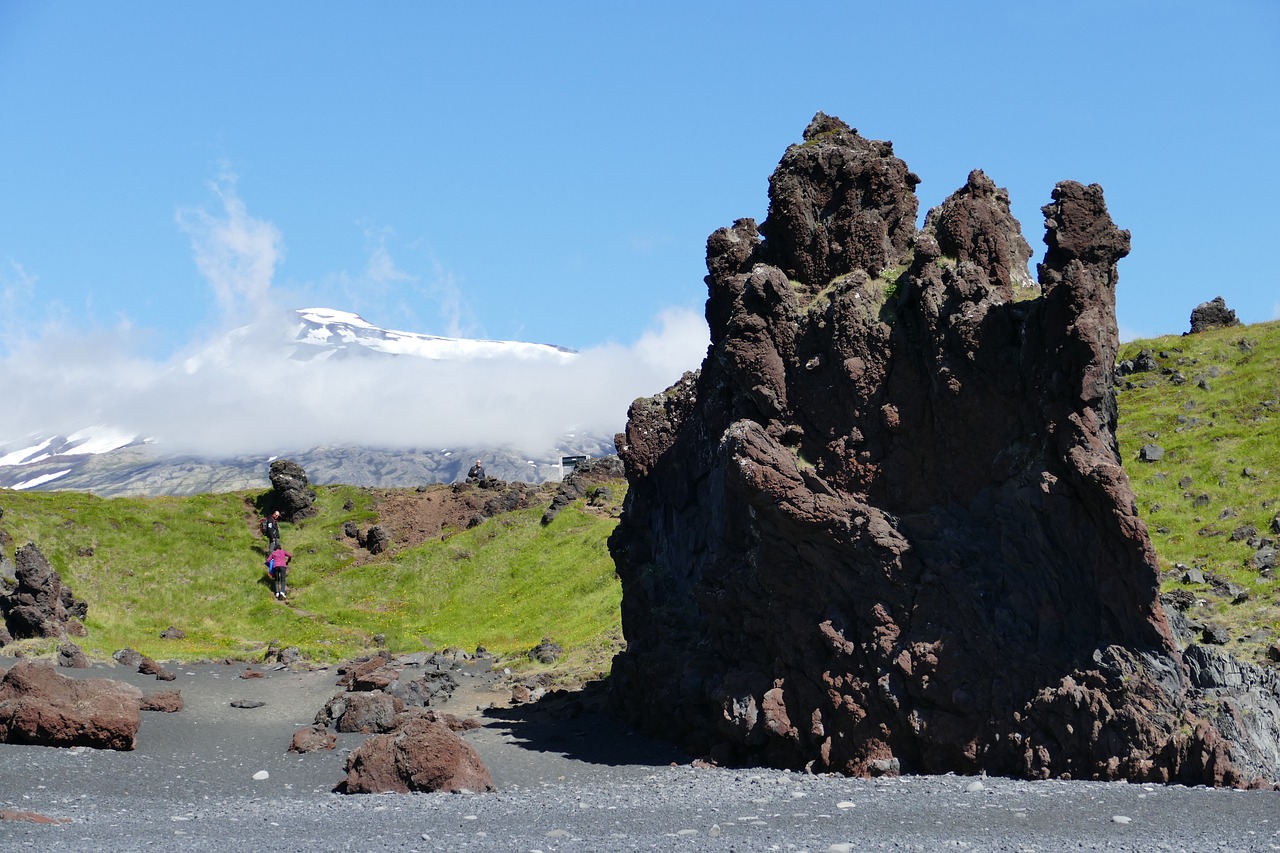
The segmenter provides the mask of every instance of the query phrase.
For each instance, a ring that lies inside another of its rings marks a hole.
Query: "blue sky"
[[[702,313],[705,237],[740,216],[766,217],[768,176],[817,110],[838,116],[868,137],[894,141],[896,153],[920,176],[921,217],[980,167],[1008,192],[1037,260],[1043,249],[1041,208],[1058,179],[1101,183],[1114,221],[1133,233],[1132,254],[1120,264],[1119,321],[1124,338],[1183,332],[1196,304],[1220,294],[1246,323],[1280,317],[1280,275],[1269,261],[1280,230],[1280,4],[1273,0],[1044,2],[535,3],[320,2],[114,3],[2,1],[0,15],[0,370],[19,357],[76,358],[76,348],[51,349],[48,340],[91,340],[127,363],[162,365],[252,315],[259,303],[348,309],[383,327],[436,334],[547,342],[584,350],[691,332],[687,318]]]

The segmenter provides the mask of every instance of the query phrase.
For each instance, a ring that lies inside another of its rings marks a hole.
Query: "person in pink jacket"
[[[287,570],[288,564],[292,557],[292,554],[278,545],[270,554],[268,560],[268,568],[274,582],[275,596],[277,600],[284,600],[287,595]]]

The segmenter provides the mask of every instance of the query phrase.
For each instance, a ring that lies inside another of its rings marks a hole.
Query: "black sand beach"
[[[464,735],[490,768],[498,792],[486,794],[341,795],[332,790],[343,777],[346,756],[365,736],[340,733],[336,750],[295,756],[286,751],[295,730],[311,724],[318,710],[339,690],[336,669],[299,672],[265,667],[265,677],[242,679],[245,665],[169,665],[178,678],[166,683],[115,666],[60,671],[72,677],[112,677],[147,690],[180,689],[186,708],[174,714],[144,712],[136,750],[129,752],[0,745],[0,808],[43,815],[63,823],[0,820],[0,848],[55,850],[422,850],[530,851],[575,850],[983,850],[1020,851],[1097,850],[1248,851],[1280,850],[1280,793],[1148,785],[938,776],[868,780],[754,769],[699,769],[673,747],[635,734],[595,712],[564,718],[533,705],[508,708],[484,678],[468,679],[441,710],[478,719],[482,727]],[[258,708],[232,707],[240,699],[265,702]]]

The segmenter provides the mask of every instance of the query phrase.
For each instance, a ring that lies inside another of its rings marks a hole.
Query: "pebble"
[[[269,778],[269,773],[266,769],[255,772],[252,778],[257,781],[265,780]]]
[[[1113,823],[1122,824],[1128,824],[1131,822],[1131,818],[1127,816],[1121,815],[1114,815],[1111,819]]]

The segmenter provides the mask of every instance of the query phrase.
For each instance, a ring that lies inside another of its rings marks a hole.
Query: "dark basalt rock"
[[[80,620],[87,614],[87,604],[72,593],[36,546],[30,543],[18,549],[15,556],[13,572],[16,584],[7,594],[0,593],[0,628],[13,639],[65,637],[69,635],[83,636],[85,632]]]
[[[1234,311],[1227,307],[1224,300],[1220,295],[1211,300],[1200,304],[1192,312],[1190,318],[1190,330],[1187,334],[1194,334],[1213,329],[1241,325]]]
[[[304,469],[296,463],[285,459],[277,459],[272,462],[269,469],[269,478],[272,485],[272,493],[267,497],[270,508],[279,510],[286,521],[296,522],[316,515],[317,511],[314,505],[316,494],[310,487],[308,478]]]
[[[1111,223],[1100,187],[1062,181],[1044,208],[1047,250],[1034,283],[1025,272],[1029,250],[1003,191],[978,170],[915,231],[916,178],[885,144],[864,139],[837,119],[819,114],[771,178],[769,218],[759,226],[744,218],[708,238],[707,315],[713,344],[698,374],[688,374],[661,395],[635,401],[617,445],[630,484],[622,518],[609,543],[623,584],[622,616],[627,649],[614,660],[611,701],[616,712],[646,730],[720,761],[850,773],[955,773],[1261,785],[1280,780],[1280,698],[1257,679],[1240,695],[1195,686],[1159,600],[1157,561],[1117,451],[1115,391],[1117,261],[1129,252],[1129,234]],[[1259,709],[1253,727],[1223,726],[1236,709]]]

